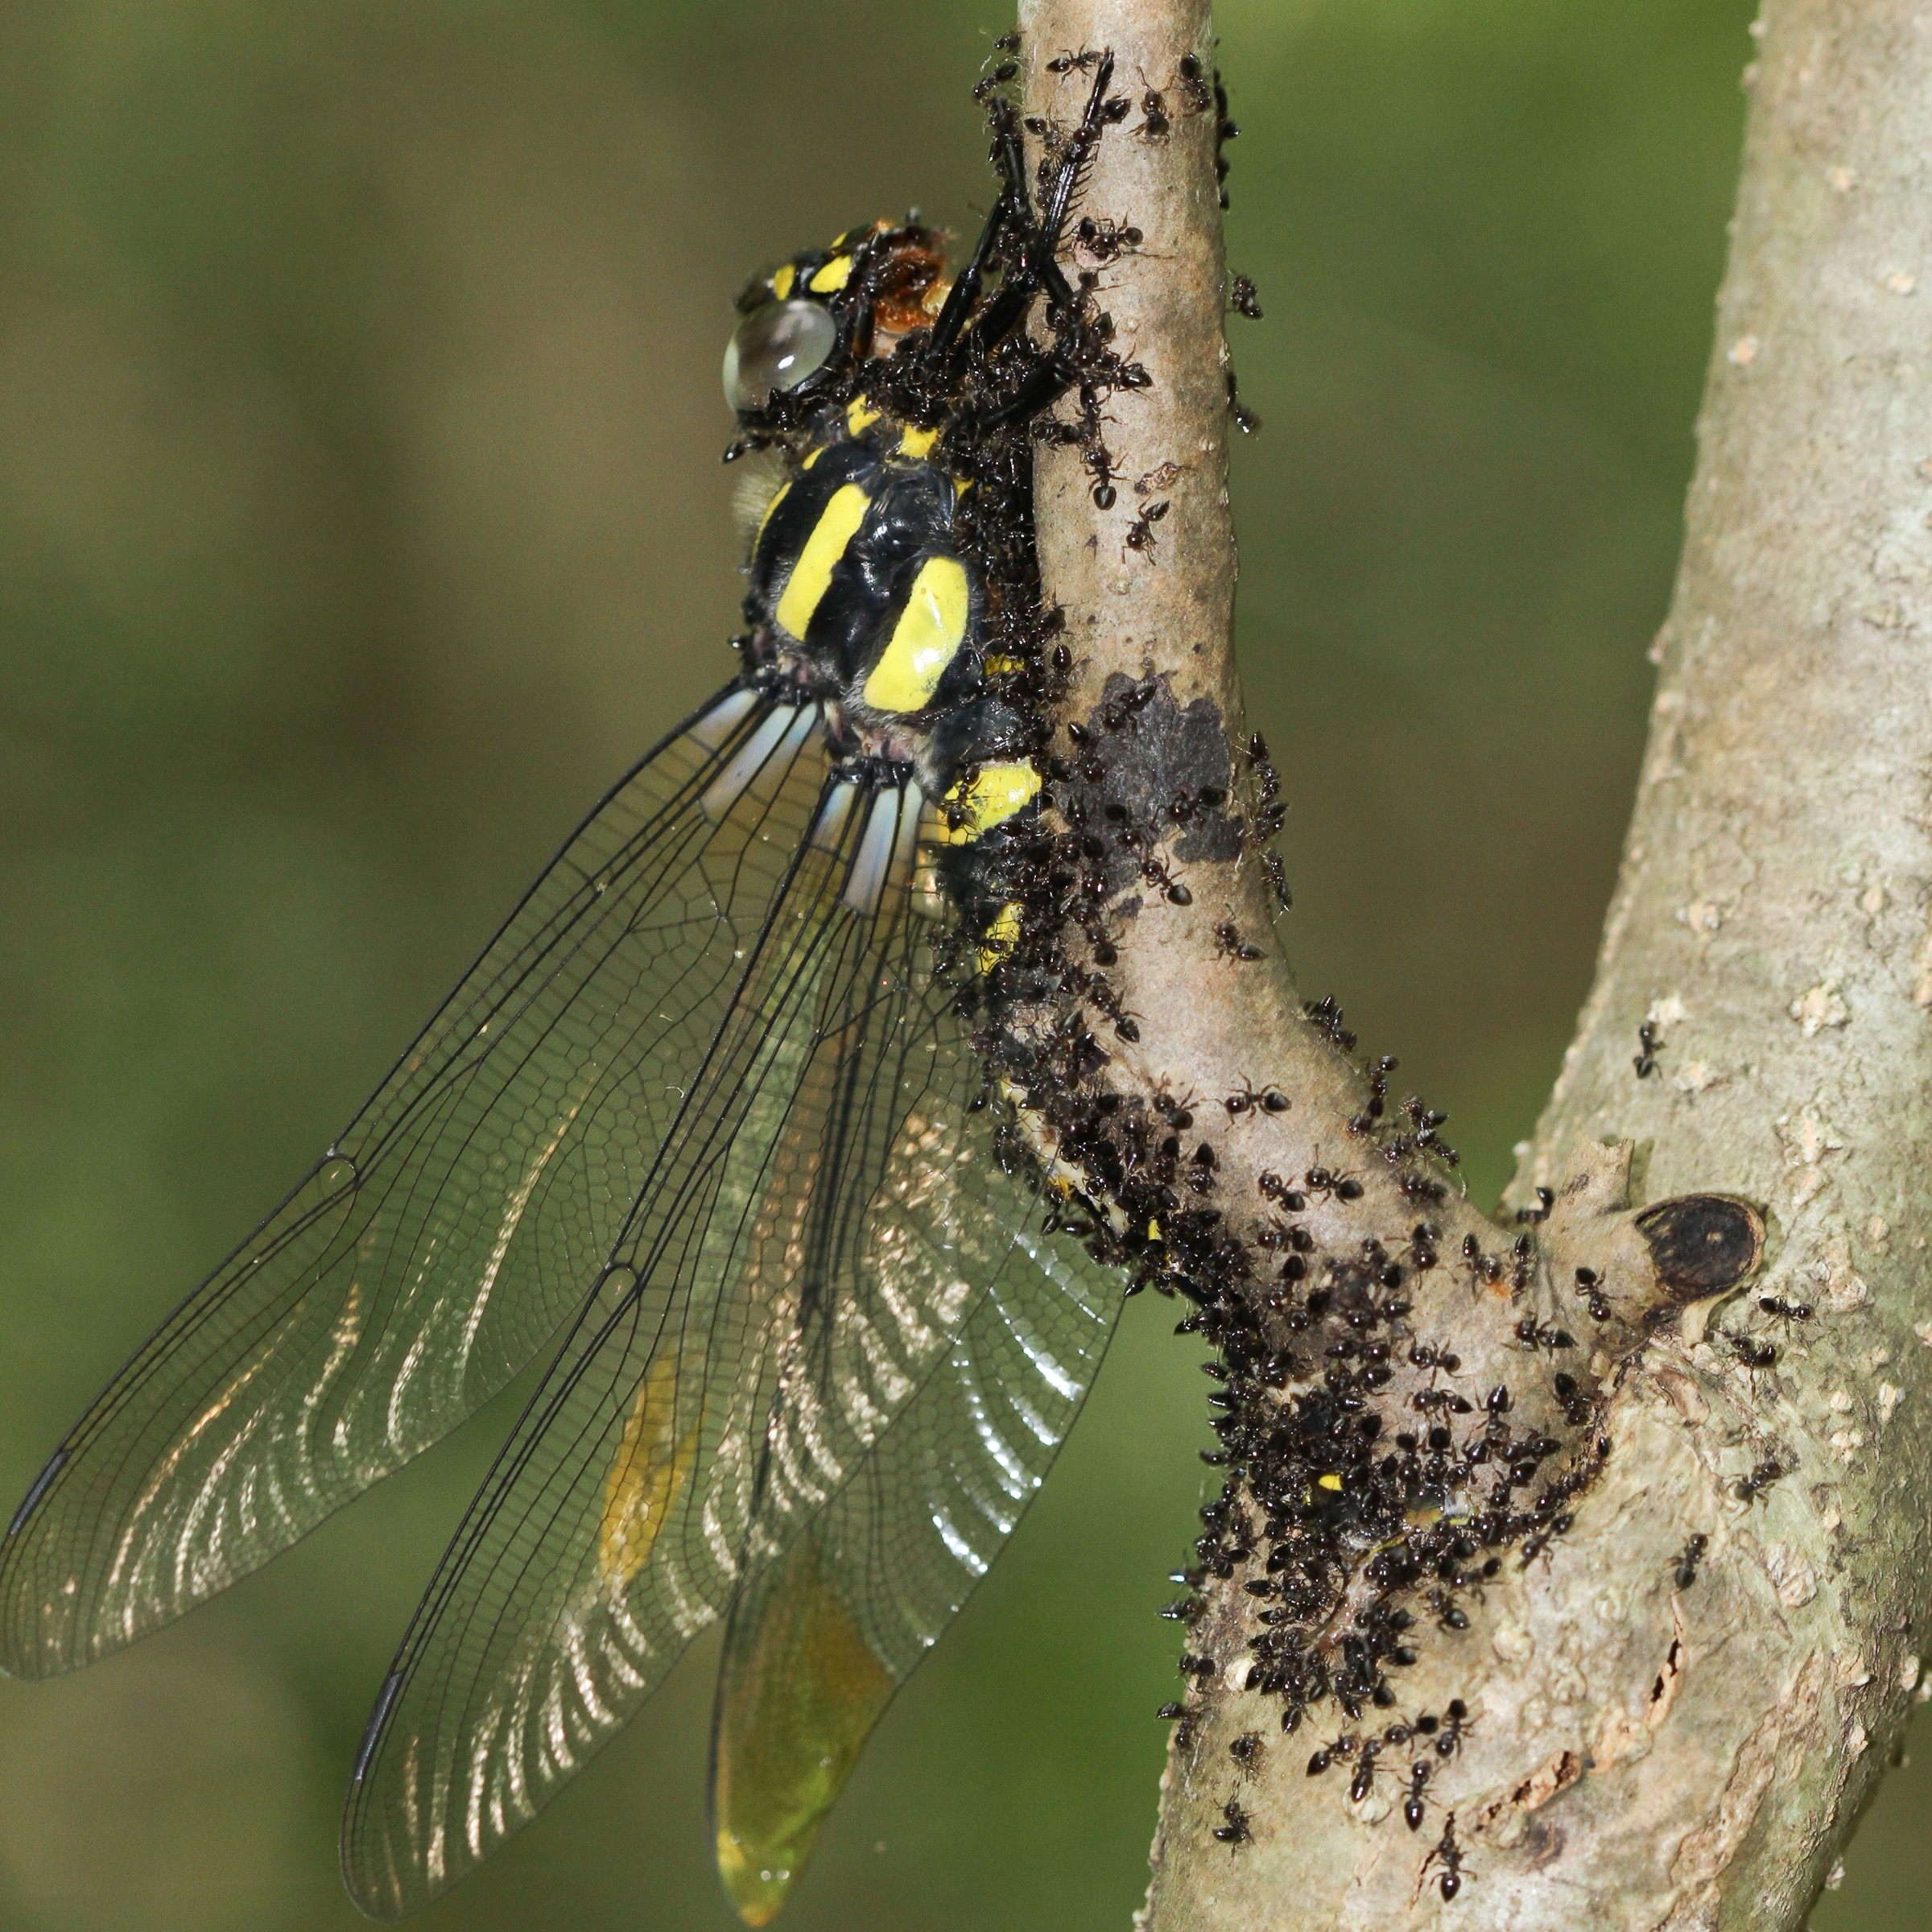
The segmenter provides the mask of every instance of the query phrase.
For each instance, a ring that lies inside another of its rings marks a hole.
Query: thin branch
[[[1327,1340],[1312,1282],[1387,1283],[1381,1357],[1348,1341],[1340,1371],[1298,1360],[1230,1406],[1249,1443],[1187,1637],[1195,1679],[1166,1777],[1147,1922],[1164,1929],[1322,1923],[1388,1927],[1451,1909],[1465,1926],[1715,1925],[1720,1905],[1767,1926],[1798,1925],[1916,1682],[1926,1562],[1898,1515],[1928,1473],[1895,1413],[1932,1396],[1912,1294],[1926,1274],[1922,1149],[1932,944],[1926,936],[1928,460],[1932,443],[1911,278],[1931,267],[1924,154],[1932,42],[1902,5],[1772,6],[1657,727],[1598,985],[1512,1204],[1540,1218],[1523,1246],[1467,1203],[1320,1015],[1307,1017],[1269,935],[1265,764],[1246,755],[1231,638],[1235,562],[1225,483],[1228,411],[1214,129],[1188,83],[1213,64],[1204,5],[1063,2],[1022,6],[1029,111],[1043,128],[1067,119],[1081,81],[1055,58],[1109,47],[1135,110],[1100,146],[1083,207],[1142,240],[1091,266],[1121,353],[1146,367],[1151,386],[1108,401],[1113,504],[1078,448],[1042,449],[1037,495],[1043,582],[1067,611],[1076,679],[1066,716],[1098,792],[1155,804],[1142,878],[1116,896],[1096,943],[1129,1019],[1097,1082],[1113,1101],[1190,1115],[1175,1142],[1208,1173],[1214,1234],[1146,1272],[1209,1305],[1208,1332],[1290,1360],[1294,1319]],[[1319,1482],[1373,1513],[1402,1476],[1325,1476],[1301,1393],[1342,1389],[1385,1435],[1448,1418],[1455,1480],[1415,1491],[1412,1538],[1450,1567],[1401,1588],[1343,1526],[1317,1530]],[[1298,1642],[1333,1668],[1309,1710],[1351,1769],[1311,1779],[1298,1694],[1269,1684],[1270,1558],[1257,1463],[1269,1458],[1284,1548],[1326,1548],[1348,1575]],[[1514,1505],[1479,1505],[1476,1445],[1542,1442],[1560,1480],[1522,1479],[1542,1513],[1453,1552],[1456,1511],[1494,1526]],[[1348,1644],[1402,1600],[1440,1612],[1412,1645],[1383,1644],[1351,1715],[1329,1694]],[[1162,802],[1203,786],[1234,792],[1246,833],[1232,848]],[[1463,1421],[1443,1391],[1501,1386],[1507,1405]],[[1436,1749],[1455,1697],[1468,1712],[1456,1749]],[[1291,1446],[1255,1447],[1270,1417]]]

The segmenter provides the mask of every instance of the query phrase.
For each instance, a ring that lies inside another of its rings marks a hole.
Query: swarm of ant
[[[1446,1117],[1411,1095],[1390,1107],[1391,1056],[1370,1061],[1346,1162],[1380,1164],[1414,1219],[1403,1231],[1319,1240],[1307,1223],[1310,1203],[1352,1211],[1367,1191],[1342,1158],[1259,1179],[1260,1202],[1232,1202],[1191,1098],[1115,1090],[1107,1075],[1116,1052],[1141,1036],[1113,978],[1122,925],[1152,903],[1189,906],[1188,865],[1254,856],[1285,909],[1290,896],[1270,843],[1282,820],[1280,778],[1258,733],[1232,753],[1220,712],[1203,698],[1183,707],[1164,678],[1112,676],[1088,715],[1054,727],[1073,671],[1062,613],[1042,600],[1031,517],[1033,444],[1077,449],[1095,508],[1113,510],[1121,476],[1103,436],[1110,398],[1148,386],[1146,373],[1115,353],[1101,276],[1143,237],[1123,215],[1083,219],[1073,230],[1078,293],[1049,340],[1017,332],[980,377],[990,396],[1013,397],[1051,379],[1070,390],[1069,415],[993,428],[975,440],[965,509],[989,558],[989,657],[1009,665],[997,690],[1016,716],[1015,740],[1045,778],[1038,815],[1015,821],[983,856],[985,903],[1018,910],[1011,947],[974,969],[974,922],[963,921],[948,962],[1001,1122],[1002,1158],[1038,1170],[1059,1201],[1054,1222],[1143,1289],[1186,1302],[1178,1331],[1206,1342],[1214,1448],[1203,1459],[1224,1473],[1164,1615],[1189,1626],[1203,1615],[1208,1584],[1239,1585],[1254,1629],[1232,1666],[1191,1649],[1179,1661],[1191,1695],[1161,1707],[1181,1750],[1192,1744],[1209,1687],[1222,1678],[1275,1701],[1283,1735],[1330,1710],[1347,1724],[1308,1761],[1311,1776],[1347,1763],[1348,1796],[1359,1802],[1392,1772],[1407,1829],[1417,1831],[1474,1722],[1463,1698],[1404,1716],[1402,1682],[1429,1641],[1451,1644],[1509,1555],[1526,1566],[1571,1526],[1574,1505],[1609,1453],[1588,1394],[1562,1363],[1579,1345],[1563,1326],[1525,1314],[1514,1328],[1537,1413],[1561,1414],[1564,1435],[1518,1419],[1518,1392],[1501,1381],[1476,1399],[1455,1388],[1457,1352],[1416,1332],[1417,1302],[1460,1273],[1472,1290],[1521,1298],[1534,1274],[1547,1191],[1493,1253],[1471,1233],[1451,1262],[1434,1212],[1447,1199],[1457,1156],[1440,1137]],[[1102,78],[1078,130],[1030,118],[1046,171],[1070,155],[1083,174],[1102,130],[1128,121],[1135,103],[1106,94],[1104,56],[1066,53],[1051,68]],[[1215,113],[1219,147],[1234,134],[1219,81],[1188,60],[1164,86],[1143,80],[1137,137],[1166,142],[1181,117]],[[1134,484],[1141,505],[1121,543],[1151,564],[1178,465],[1164,464]],[[1468,1878],[1451,1811],[1418,1878],[1452,1901]],[[1253,1082],[1209,1104],[1228,1128],[1292,1108],[1293,1093]],[[1224,919],[1214,929],[1216,956],[1231,972],[1263,957],[1265,938]],[[998,141],[1013,135],[1009,63],[981,85]],[[1332,998],[1309,1003],[1304,1018],[1344,1055],[1357,1044]],[[1231,1795],[1212,1835],[1236,1852],[1253,1837],[1251,1812]],[[1575,1291],[1594,1321],[1612,1313],[1597,1274],[1578,1267]],[[1251,1730],[1228,1746],[1239,1777],[1252,1777],[1264,1744]],[[1740,1488],[1759,1494],[1780,1472],[1769,1463]],[[1235,308],[1258,314],[1252,283],[1236,283]],[[1695,1576],[1701,1539],[1679,1563],[1682,1587]]]

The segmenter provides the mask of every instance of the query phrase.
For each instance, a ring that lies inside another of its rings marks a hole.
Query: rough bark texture
[[[1308,1736],[1279,1741],[1278,1708],[1238,1688],[1253,1603],[1224,1581],[1188,1639],[1220,1670],[1169,1760],[1146,1922],[1163,1932],[1239,1926],[1672,1927],[1798,1927],[1916,1690],[1928,1610],[1924,1416],[1932,1404],[1925,1116],[1932,1056],[1932,355],[1924,305],[1932,299],[1932,20],[1901,0],[1769,0],[1678,588],[1656,657],[1664,668],[1649,752],[1596,986],[1511,1199],[1554,1192],[1532,1280],[1518,1292],[1443,1268],[1417,1285],[1418,1327],[1455,1342],[1472,1389],[1523,1365],[1513,1326],[1525,1314],[1570,1320],[1587,1340],[1587,1388],[1610,1452],[1563,1535],[1489,1584],[1464,1631],[1432,1646],[1402,1685],[1405,1706],[1468,1699],[1468,1741],[1431,1778],[1426,1828],[1403,1829],[1398,1764],[1361,1802],[1306,1773]],[[1123,350],[1146,365],[1154,386],[1111,404],[1119,502],[1098,510],[1075,451],[1042,451],[1038,503],[1043,577],[1067,610],[1080,679],[1071,717],[1093,719],[1112,677],[1164,677],[1181,712],[1204,701],[1238,747],[1220,246],[1210,113],[1150,138],[1138,114],[1104,140],[1084,205],[1145,233],[1101,278]],[[1224,921],[1265,940],[1266,891],[1253,854],[1175,864],[1191,904],[1142,894],[1123,919],[1117,976],[1141,1034],[1108,1070],[1120,1090],[1190,1094],[1216,1142],[1230,1228],[1255,1224],[1258,1176],[1360,1166],[1362,1196],[1311,1199],[1306,1223],[1325,1247],[1402,1236],[1416,1210],[1356,1134],[1365,1080],[1307,1019],[1278,956],[1234,962],[1216,935]],[[1110,47],[1125,91],[1160,89],[1170,115],[1183,56],[1212,66],[1211,23],[1199,0],[1045,0],[1022,6],[1030,112],[1065,120],[1084,87],[1053,56]],[[1636,1212],[1695,1189],[1752,1203],[1765,1253],[1690,1283]],[[1455,1197],[1433,1212],[1445,1255],[1466,1235],[1503,1253],[1509,1237]],[[1423,1857],[1451,1817],[1463,1866],[1452,1902]],[[1208,1105],[1250,1082],[1277,1085],[1292,1104],[1272,1117]],[[1611,1319],[1579,1322],[1572,1280],[1585,1265],[1615,1292]],[[1131,520],[1157,493],[1172,502],[1151,553],[1126,546]],[[1777,1359],[1752,1368],[1727,1337],[1746,1334]],[[1238,1795],[1246,1842],[1212,1836]],[[1256,1729],[1268,1742],[1244,1765],[1226,1748]],[[1765,1295],[1813,1311],[1787,1323],[1760,1309]],[[1679,1565],[1692,1535],[1707,1539],[1693,1582]],[[1256,775],[1237,750],[1229,769],[1252,803]],[[1172,464],[1172,481],[1137,497],[1132,483]],[[1633,1065],[1648,1021],[1654,1071]]]

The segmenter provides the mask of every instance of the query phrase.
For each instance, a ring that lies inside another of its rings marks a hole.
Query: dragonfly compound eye
[[[836,344],[836,328],[829,311],[820,303],[802,298],[766,303],[743,320],[729,341],[723,363],[723,385],[727,402],[736,412],[762,409],[774,392],[794,390],[824,365]]]

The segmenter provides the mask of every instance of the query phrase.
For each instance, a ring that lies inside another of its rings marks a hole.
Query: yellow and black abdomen
[[[972,698],[980,690],[985,593],[979,576],[954,541],[953,519],[958,492],[951,477],[923,457],[932,439],[909,431],[890,454],[868,436],[819,446],[777,493],[762,521],[753,549],[747,617],[824,691],[859,723],[931,716]],[[919,448],[916,458],[902,454],[907,443]]]

